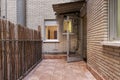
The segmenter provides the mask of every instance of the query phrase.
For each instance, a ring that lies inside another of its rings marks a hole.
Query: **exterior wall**
[[[97,72],[103,76],[106,80],[119,80],[120,78],[120,48],[118,47],[102,46],[101,42],[104,41],[108,40],[108,33],[109,29],[108,22],[108,0],[88,0],[87,5],[87,32],[88,30],[87,39],[87,54],[88,62],[87,64]],[[99,80],[101,79],[96,79]]]
[[[17,10],[17,24],[22,24],[20,25],[26,26],[26,0],[17,0],[17,6],[16,4]]]
[[[1,16],[1,0],[0,1],[0,18]]]
[[[33,0],[35,1],[31,0],[26,0],[26,11],[27,9],[26,14],[27,19],[26,22],[27,20],[27,25],[32,28],[37,29],[38,24],[39,25],[43,28],[44,24],[44,19],[56,19],[56,16],[54,10],[53,12],[52,4],[57,4],[61,3],[70,2],[74,0],[50,0],[52,1],[48,0]]]
[[[25,2],[27,1],[23,0],[7,0],[7,16],[8,20],[16,24],[20,24],[24,26],[25,26],[26,22],[26,12],[25,11],[26,7]],[[6,0],[1,0],[1,18],[5,18],[6,14]]]
[[[9,20],[14,23],[18,22],[17,21],[17,14],[16,9],[17,11],[16,6],[16,1],[18,0],[7,0],[7,16],[8,20]],[[6,13],[5,10],[6,12],[5,7],[5,0],[1,0],[1,16],[3,19],[3,16],[6,16]]]
[[[5,0],[1,0],[1,17],[5,16]]]
[[[81,30],[79,34],[83,34],[81,36],[81,40],[80,38],[79,43],[82,43],[80,44],[81,46],[81,51],[80,51],[82,54],[83,59],[86,60],[87,58],[87,8],[86,4],[83,4],[83,6],[80,11],[81,23],[81,27],[80,25]]]
[[[61,3],[70,2],[74,0],[33,0],[35,1],[31,0],[26,0],[26,5],[27,3],[26,8],[26,13],[27,17],[26,15],[27,20],[26,20],[28,28],[29,27],[34,29],[38,29],[37,28],[39,24],[41,26],[42,34],[42,38],[44,41],[44,35],[45,37],[44,32],[44,20],[47,19],[56,19],[55,11],[54,13],[53,11],[52,4],[56,4]],[[43,43],[43,52],[48,53],[48,52],[51,53],[65,52],[66,50],[66,37],[62,35],[62,27],[61,29],[63,22],[62,24],[63,16],[59,16],[58,21],[59,21],[61,22],[57,24],[59,24],[59,41],[61,42],[57,43]],[[72,41],[72,44],[76,43],[74,42],[76,41]],[[74,48],[74,45],[73,46]]]
[[[37,29],[39,24],[41,26],[42,34],[42,39],[44,39],[44,20],[47,19],[56,19],[55,11],[54,13],[53,11],[52,4],[62,3],[74,1],[79,1],[77,0],[50,0],[52,1],[48,0],[26,0],[26,26],[27,26],[33,29]],[[50,53],[55,52],[65,52],[66,50],[66,37],[62,35],[62,29],[63,28],[59,29],[59,41],[61,42],[57,43],[44,43],[43,46],[43,52],[52,52]],[[17,24],[19,20],[18,19],[19,17],[18,16],[22,14],[18,14],[20,10],[17,10],[19,6],[17,6],[17,0],[7,0],[8,2],[7,9],[8,7],[7,12],[8,20],[9,20],[14,23]],[[1,0],[2,5],[1,6],[1,15],[2,17],[6,15],[5,12],[6,11],[5,8],[5,0]],[[74,40],[76,39],[72,40],[72,44],[75,44],[75,41]],[[58,27],[61,27],[63,23],[61,22],[59,23],[62,23],[58,25],[61,25]],[[61,18],[60,21],[61,21],[63,17],[59,17]],[[74,47],[75,47],[75,45],[71,46]],[[71,39],[73,39],[72,37]]]

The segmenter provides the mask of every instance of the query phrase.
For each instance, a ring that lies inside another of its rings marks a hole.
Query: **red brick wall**
[[[106,79],[107,80],[120,80],[120,48],[118,47],[102,46],[101,42],[104,41],[108,40],[108,33],[109,29],[108,20],[108,0],[88,0],[87,5],[87,32],[88,30],[87,39],[87,54],[88,62],[87,64]]]

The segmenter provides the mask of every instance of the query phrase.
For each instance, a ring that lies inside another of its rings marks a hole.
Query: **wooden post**
[[[5,65],[4,67],[5,59],[4,55],[5,57],[4,52],[4,44],[3,37],[4,39],[3,34],[3,20],[0,20],[0,22],[1,26],[0,24],[1,29],[1,33],[0,31],[1,35],[0,33],[1,37],[1,46],[0,46],[2,50],[1,56],[2,56],[1,60],[2,60],[1,66],[2,64],[1,68],[2,66],[1,78],[2,80],[6,79],[4,78],[5,76]]]
[[[38,31],[41,31],[41,26],[38,26]]]

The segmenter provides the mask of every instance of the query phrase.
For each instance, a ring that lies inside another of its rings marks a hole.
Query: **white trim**
[[[120,41],[105,41],[101,42],[101,44],[107,46],[120,47]]]
[[[47,43],[53,43],[57,42],[58,44],[59,40],[45,40],[42,42]]]
[[[59,42],[59,26],[56,19],[45,19],[44,22],[44,41],[42,42]],[[46,39],[46,30],[45,30],[47,25],[52,26],[57,26],[57,39],[52,39],[54,40],[48,39]]]
[[[117,21],[118,23],[117,18],[118,18],[117,15],[117,9],[118,11],[117,4],[118,6],[117,1],[119,0],[109,0],[109,2],[108,7],[109,5],[108,11],[109,15],[108,13],[109,19],[108,17],[109,21],[108,19],[109,23],[109,40],[120,40],[120,38],[118,36],[118,31],[117,30],[118,26]]]
[[[109,34],[110,40],[114,40],[115,38],[115,10],[114,12],[115,8],[114,4],[115,6],[114,0],[109,0],[109,26],[110,30],[109,28]]]
[[[69,33],[69,35],[75,35],[75,33]],[[61,34],[66,36],[67,34],[68,33],[63,33]]]
[[[45,26],[49,26],[47,25],[52,26],[56,26],[57,25],[57,21],[55,20],[45,20]]]
[[[110,0],[108,0],[108,17],[107,15],[108,19],[108,40],[110,40],[110,10],[109,12],[110,8]]]

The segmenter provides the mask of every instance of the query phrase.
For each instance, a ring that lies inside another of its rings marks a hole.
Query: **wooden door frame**
[[[86,26],[85,26],[84,25],[84,21],[86,21],[87,21],[87,14],[86,14],[82,17],[81,18],[80,22],[81,20],[81,51],[83,59],[83,60],[87,62],[87,26],[87,22],[86,22]],[[86,35],[84,35],[84,26],[85,27],[86,27]],[[84,45],[86,46],[86,52],[84,52]],[[86,37],[86,40],[85,39],[84,41],[84,36]],[[86,42],[86,44],[83,43],[85,43],[85,40]],[[83,19],[86,18],[86,20]]]

